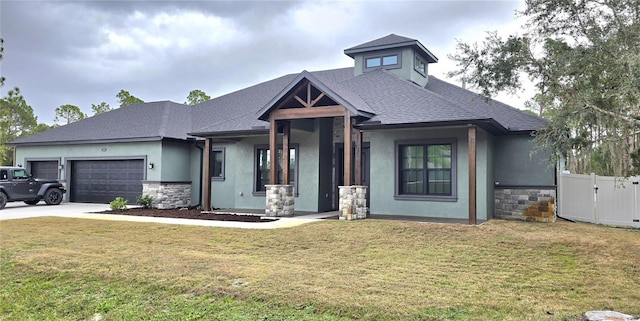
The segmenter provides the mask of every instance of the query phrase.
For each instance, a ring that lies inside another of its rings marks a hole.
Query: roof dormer
[[[357,76],[363,73],[380,68],[385,69],[395,74],[401,78],[411,81],[424,87],[428,81],[428,64],[438,62],[437,58],[417,40],[393,34],[390,35],[346,49],[344,53],[354,59],[355,62],[354,75]]]

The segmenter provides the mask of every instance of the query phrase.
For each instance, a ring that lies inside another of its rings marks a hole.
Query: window
[[[391,54],[387,55],[365,58],[365,69],[370,69],[379,67],[383,66],[388,67],[399,67],[399,54]]]
[[[212,147],[210,161],[210,174],[212,180],[224,180],[225,176],[225,149],[218,147]]]
[[[254,194],[263,194],[266,190],[265,185],[273,184],[270,181],[270,151],[268,146],[257,146],[255,150],[255,183]],[[289,184],[293,185],[297,195],[297,169],[298,165],[297,160],[297,144],[289,147]],[[279,146],[277,158],[278,160],[278,181],[276,184],[282,183],[282,146]]]
[[[0,180],[7,180],[8,178],[8,174],[7,170],[1,170],[0,173]]]
[[[370,58],[366,59],[366,68],[373,68],[381,66],[380,56],[375,58]]]
[[[415,70],[421,74],[424,75],[426,75],[426,65],[424,61],[417,55],[415,55],[414,62],[414,70]]]
[[[24,169],[19,169],[21,170],[13,170],[12,177],[14,179],[27,179],[28,177],[28,175]]]
[[[451,199],[456,197],[456,172],[455,141],[452,140],[442,141],[410,142],[397,144],[397,167],[398,171],[396,181],[396,198],[403,199]]]

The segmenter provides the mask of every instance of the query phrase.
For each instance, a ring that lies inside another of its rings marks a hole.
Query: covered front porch
[[[226,136],[209,137],[205,138],[205,150],[210,151],[220,144],[234,144],[233,149],[247,150],[252,143],[255,147],[253,170],[254,182],[250,197],[263,197],[263,215],[277,217],[294,215],[300,208],[295,205],[299,195],[304,192],[305,202],[314,197],[317,206],[311,210],[319,213],[338,209],[344,219],[355,219],[367,217],[367,187],[363,182],[363,175],[366,184],[366,166],[363,166],[363,136],[361,131],[354,128],[355,122],[366,118],[333,99],[306,78],[293,83],[287,94],[283,95],[265,107],[257,117],[270,123],[268,128],[258,128],[251,134],[245,133],[236,137]],[[212,153],[204,153],[203,175],[205,180],[203,206],[206,212],[218,207],[212,200],[212,181],[216,184],[215,180],[211,179],[216,160]],[[242,197],[249,196],[245,191],[240,191],[233,197]],[[267,144],[259,145],[263,138],[268,138]],[[236,170],[238,174],[247,174],[247,170]],[[233,178],[237,181],[247,179],[245,176]],[[307,183],[316,185],[315,189],[310,187]],[[225,149],[230,152],[231,147]]]
[[[315,79],[311,74],[304,72],[255,115],[262,122],[263,126],[253,126],[251,131],[235,132],[222,132],[206,137],[204,159],[204,193],[203,206],[205,210],[235,208],[257,210],[266,216],[275,217],[293,216],[298,212],[319,212],[338,211],[341,219],[362,219],[369,215],[369,200],[370,153],[383,136],[385,146],[379,146],[375,154],[385,159],[385,167],[380,167],[381,162],[376,160],[377,194],[395,184],[394,179],[381,181],[380,177],[393,176],[394,170],[393,138],[386,136],[398,128],[371,128],[372,111],[360,109],[352,103],[353,97],[348,101]],[[423,129],[405,129],[423,135],[446,131],[467,143],[461,143],[460,152],[465,154],[463,170],[468,174],[457,184],[461,188],[468,189],[460,200],[444,202],[405,200],[403,205],[432,206],[436,205],[445,210],[448,204],[455,205],[455,217],[461,220],[460,209],[468,206],[468,222],[476,225],[476,126],[471,124],[457,124],[449,127],[432,127],[428,133]],[[398,216],[415,215],[415,211],[411,213],[394,212],[386,206],[384,214]],[[218,166],[226,167],[226,177],[219,177],[210,171],[219,171]],[[223,165],[219,164],[218,154],[211,154],[213,150],[222,151]],[[378,140],[371,141],[369,135],[375,135]],[[386,197],[393,197],[392,189]]]

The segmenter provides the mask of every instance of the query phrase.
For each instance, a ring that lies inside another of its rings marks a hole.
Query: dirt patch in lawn
[[[223,214],[203,213],[199,210],[195,209],[154,209],[132,208],[122,211],[116,211],[110,210],[99,212],[97,214],[110,214],[125,215],[140,216],[159,217],[172,218],[195,219],[205,220],[226,221],[249,222],[262,223],[275,221],[277,219],[262,219],[257,215],[229,214]]]

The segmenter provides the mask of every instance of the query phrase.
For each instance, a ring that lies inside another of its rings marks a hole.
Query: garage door
[[[46,179],[58,179],[58,161],[30,161],[30,171],[31,175],[35,178]]]
[[[142,181],[144,178],[144,164],[143,160],[94,160],[90,161],[73,161],[72,165],[70,193],[70,201],[75,202],[100,203],[108,203],[118,197],[122,197],[128,200],[130,204],[135,204],[137,197],[141,195],[142,191]]]

